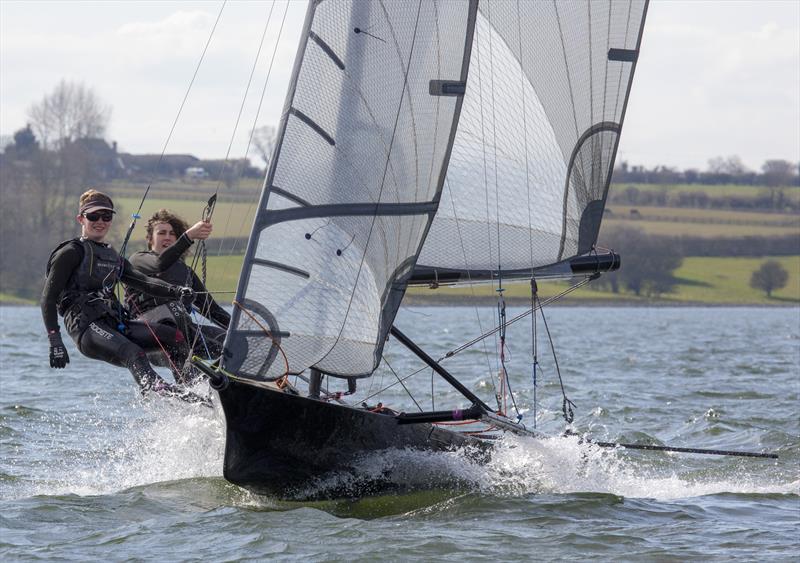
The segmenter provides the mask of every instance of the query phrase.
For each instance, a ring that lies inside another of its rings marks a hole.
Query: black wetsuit
[[[44,322],[48,333],[59,330],[57,315],[64,317],[64,325],[81,353],[90,358],[100,360],[129,369],[143,391],[174,391],[151,367],[146,355],[147,351],[165,347],[178,366],[182,366],[187,357],[183,334],[173,326],[153,324],[149,327],[143,322],[126,320],[127,315],[113,293],[113,287],[118,279],[130,285],[160,296],[175,298],[180,288],[144,275],[137,271],[110,246],[85,239],[73,239],[60,244],[52,253],[49,261],[41,305]],[[180,368],[173,371],[177,382],[183,383]]]
[[[184,232],[171,247],[167,247],[161,254],[151,251],[144,251],[133,254],[130,260],[134,267],[148,276],[156,277],[171,284],[191,287],[195,293],[194,306],[201,315],[213,321],[220,326],[199,325],[193,320],[182,303],[172,298],[166,298],[149,294],[129,285],[125,288],[125,302],[134,318],[165,324],[170,324],[182,330],[194,347],[193,353],[202,357],[216,358],[221,355],[225,332],[230,322],[230,314],[215,301],[202,282],[193,271],[181,258],[193,243]]]

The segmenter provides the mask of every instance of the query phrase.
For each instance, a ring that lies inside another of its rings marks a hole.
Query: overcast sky
[[[640,57],[618,157],[635,164],[704,168],[711,157],[738,155],[753,170],[772,157],[800,161],[800,1],[655,1],[650,5]],[[63,79],[85,83],[113,108],[108,138],[118,141],[121,152],[160,153],[222,3],[217,1],[44,2],[0,0],[0,134],[9,135],[26,124],[26,111]],[[233,136],[232,159],[243,156],[273,51],[276,55],[257,125],[278,122],[307,3],[277,1],[270,19],[271,2],[228,1],[167,151],[211,158],[224,158]],[[266,38],[236,136],[233,129],[264,28],[268,22]],[[284,11],[287,17],[278,41]]]

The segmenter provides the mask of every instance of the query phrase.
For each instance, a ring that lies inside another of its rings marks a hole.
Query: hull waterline
[[[423,478],[413,484],[400,484],[384,477],[359,478],[358,464],[367,456],[379,456],[390,450],[448,451],[473,446],[478,456],[484,456],[490,446],[486,442],[428,424],[399,424],[395,416],[308,398],[259,383],[231,379],[228,386],[218,393],[226,418],[226,443],[223,476],[229,481],[254,492],[284,499],[352,497],[386,492],[440,486]],[[321,483],[332,477],[350,475],[354,480],[339,479],[341,486],[321,487]]]

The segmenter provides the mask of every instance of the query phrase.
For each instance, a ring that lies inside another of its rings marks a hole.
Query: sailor
[[[149,219],[146,228],[146,240],[149,250],[135,253],[129,258],[133,266],[147,275],[155,277],[171,284],[191,287],[195,295],[193,303],[181,302],[172,297],[161,297],[146,293],[130,285],[126,285],[125,301],[134,318],[171,325],[183,331],[195,354],[211,359],[221,356],[225,332],[230,322],[230,314],[217,303],[196,274],[183,260],[195,240],[207,240],[214,226],[208,221],[200,221],[189,227],[183,219],[165,209],[160,209]],[[193,307],[218,326],[200,325],[192,320]]]
[[[49,257],[41,307],[50,345],[50,366],[63,369],[70,360],[61,337],[57,315],[63,316],[65,328],[83,355],[129,369],[144,394],[152,392],[162,395],[177,396],[190,402],[203,401],[201,397],[186,392],[179,386],[169,384],[158,375],[150,364],[145,352],[163,347],[176,358],[176,365],[183,365],[184,335],[173,327],[127,320],[127,313],[112,291],[120,280],[143,291],[171,299],[193,298],[192,289],[171,284],[140,273],[104,241],[113,220],[114,206],[110,197],[101,192],[90,189],[80,196],[77,220],[81,225],[81,237],[65,241],[58,245]],[[180,370],[172,369],[177,382],[181,382]]]

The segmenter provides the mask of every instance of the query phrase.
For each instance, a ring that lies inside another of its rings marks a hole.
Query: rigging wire
[[[252,82],[254,74],[260,58],[267,32],[271,22],[275,5],[275,0],[271,4],[266,23],[263,30],[256,55],[251,70],[225,157],[222,169],[219,176],[214,194],[210,197],[202,215],[202,221],[210,221],[213,215],[224,172],[229,160],[231,150]],[[245,151],[245,157],[249,152],[255,131],[255,127],[261,111],[265,94],[269,81],[277,50],[284,27],[289,4],[286,2],[280,26],[271,57],[269,67],[261,91],[257,108]],[[207,275],[207,248],[206,241],[199,241],[191,267],[193,271],[198,261],[198,255],[202,268],[202,283],[206,285]],[[234,206],[230,206],[225,225],[229,225]],[[223,241],[221,239],[216,253],[219,257],[222,253]],[[192,345],[193,350],[198,338],[205,338],[199,330]],[[235,238],[231,250],[235,249],[237,241]],[[243,170],[238,172],[241,176]],[[233,291],[224,293],[237,293]]]
[[[282,35],[289,6],[289,2],[287,1],[274,47],[266,76],[263,84],[261,93],[252,126],[245,153],[245,157],[250,149],[258,120],[263,104],[265,94],[271,75],[276,54]],[[254,200],[247,207],[244,216],[249,217],[252,210],[256,203]],[[225,222],[226,226],[230,224],[233,212],[232,205],[228,210],[228,215]],[[217,252],[217,255],[222,255],[223,241],[220,240]],[[238,241],[235,239],[230,249],[230,253],[234,253]]]
[[[213,195],[209,198],[208,203],[203,213],[203,221],[210,221],[212,217],[222,180],[228,167],[230,155],[239,125],[249,93],[252,82],[258,63],[271,19],[275,3],[275,0],[270,5],[269,15],[263,29],[258,47],[240,105],[223,162],[218,175],[216,187]],[[205,273],[206,269],[205,250],[206,250],[205,241],[200,241],[195,251],[195,255],[191,265],[191,270],[195,269],[201,254],[203,258],[203,282],[205,285]]]
[[[436,360],[436,363],[440,363],[452,357],[478,343],[500,330],[500,326],[495,328],[448,352]],[[537,308],[540,308],[557,300],[588,283],[593,277],[588,277],[571,286],[560,293],[543,300],[539,300]],[[531,308],[521,313],[505,323],[508,326],[530,315],[536,308]],[[388,385],[371,394],[364,399],[365,401],[397,385],[397,381]],[[428,369],[427,365],[401,378],[402,381],[406,381],[410,378]]]
[[[393,374],[396,377],[397,381],[403,388],[414,403],[420,412],[424,412],[422,408],[417,401],[413,395],[388,361],[385,355],[382,355],[382,359]]]
[[[563,399],[562,406],[563,415],[567,423],[572,423],[574,419],[573,407],[576,405],[567,397],[565,390],[562,377],[560,371],[556,353],[552,337],[548,326],[543,307],[540,305],[539,309],[548,338],[550,345],[556,371],[558,377]]]
[[[486,218],[488,258],[489,265],[494,262],[492,244],[488,181],[488,164],[486,150],[486,125],[484,115],[484,104],[483,91],[484,87],[482,75],[483,58],[480,39],[476,42],[478,81],[478,104],[480,111],[480,138],[482,154],[484,203]],[[499,411],[503,410],[502,399],[495,384],[495,373],[500,371],[498,366],[496,370],[492,370],[490,365],[489,370],[489,378],[492,383]],[[480,30],[476,24],[475,35],[480,38]],[[496,152],[495,155],[495,187],[497,187],[496,176]],[[495,350],[498,350],[499,343],[495,337]],[[487,365],[490,362],[487,349],[486,351]],[[491,51],[489,65],[492,66]],[[489,31],[490,37],[490,50],[491,48],[491,31]],[[494,130],[495,124],[493,119],[492,126]],[[494,117],[494,109],[492,105],[492,112]],[[491,284],[494,288],[494,279]]]
[[[470,347],[476,343],[498,332],[502,327],[498,326],[493,329],[452,350],[442,357],[442,359],[447,359],[457,354]],[[573,285],[556,295],[539,302],[538,308],[551,303],[561,298],[586,284],[594,278],[594,276],[590,276]],[[513,318],[505,323],[505,326],[511,325],[532,313],[535,309],[531,308]]]
[[[162,161],[181,114],[183,110],[193,85],[208,49],[226,4],[228,0],[224,0],[219,11],[194,72],[190,81],[164,144],[155,168],[156,172]],[[136,221],[140,216],[142,208],[151,188],[152,182],[149,182],[147,187],[143,195],[136,213],[132,215],[132,220],[125,237],[119,253],[120,257],[124,258],[128,243],[135,227]]]
[[[222,4],[216,18],[190,81],[163,146],[155,167],[155,173],[159,169],[186,102],[215,32],[226,4],[228,0],[223,0]],[[141,216],[141,211],[150,191],[152,185],[152,181],[147,185],[136,212],[131,215],[131,220],[118,253],[117,280],[121,279],[123,272],[127,247],[138,220]],[[113,293],[116,285],[117,297],[117,305],[120,322],[119,329],[124,330],[124,320],[125,316],[122,301],[122,287],[115,281],[113,286],[107,289],[109,293]]]
[[[518,41],[518,59],[520,66],[520,91],[522,103],[523,145],[525,159],[525,177],[528,223],[529,247],[529,258],[531,266],[531,301],[531,311],[535,306],[535,301],[538,290],[533,267],[534,262],[533,241],[533,228],[529,157],[527,129],[527,107],[525,91],[525,72],[524,68],[521,25],[522,19],[520,8],[520,0],[516,1]],[[533,390],[533,428],[536,429],[537,419],[537,367],[538,361],[537,354],[536,313],[531,314],[531,371]]]
[[[471,272],[468,261],[465,243],[459,219],[455,205],[455,200],[452,195],[452,192],[448,177],[445,180],[445,186],[448,191],[455,222],[468,279],[468,284],[474,303],[477,303],[476,299],[474,284],[472,283]],[[497,389],[492,371],[490,356],[485,342],[482,342],[483,349],[483,353],[487,366],[487,372],[495,395],[497,395]],[[477,304],[473,306],[479,330],[483,333],[483,324]],[[431,371],[432,390],[433,388],[434,370]],[[431,410],[436,410],[434,406]],[[497,407],[500,408],[499,402]]]

